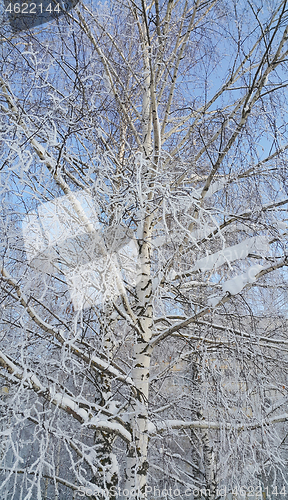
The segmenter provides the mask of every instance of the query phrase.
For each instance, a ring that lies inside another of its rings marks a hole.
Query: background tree
[[[287,343],[284,296],[286,292],[286,154],[287,146],[286,116],[287,2],[185,0],[81,3],[64,18],[29,33],[3,38],[1,65],[1,193],[2,197],[1,340],[1,378],[10,391],[2,394],[2,498],[69,498],[81,495],[110,499],[123,495],[123,486],[137,498],[158,496],[153,488],[178,490],[180,499],[202,487],[202,498],[219,498],[221,485],[240,496],[241,488],[285,488],[287,397],[286,383]]]

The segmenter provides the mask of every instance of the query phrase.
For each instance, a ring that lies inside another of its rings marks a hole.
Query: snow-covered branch
[[[168,420],[156,422],[150,422],[149,427],[149,434],[153,435],[167,431],[172,430],[199,429],[221,430],[219,429],[233,430],[238,432],[260,428],[278,423],[282,423],[288,421],[288,413],[285,413],[271,418],[265,419],[261,422],[247,422],[247,424],[241,423],[241,424],[225,422],[219,422],[203,420],[188,421],[182,420]]]
[[[203,308],[200,312],[176,324],[165,330],[153,338],[150,343],[151,347],[153,347],[166,338],[193,323],[195,323],[201,318],[211,312],[211,310],[216,308],[224,304],[229,301],[232,296],[241,292],[245,289],[247,289],[251,287],[255,280],[271,272],[281,268],[288,265],[286,257],[285,259],[260,271],[253,276],[253,280],[243,281],[241,283],[241,288],[237,287],[237,292],[233,293],[229,292],[223,296],[213,298],[213,304],[211,299],[211,306]]]
[[[13,378],[22,382],[25,387],[33,389],[35,393],[63,410],[79,422],[88,426],[91,428],[98,429],[115,434],[121,437],[128,443],[131,439],[131,435],[122,424],[103,419],[103,417],[94,416],[89,409],[81,408],[79,404],[75,402],[73,398],[64,393],[55,392],[55,386],[45,386],[40,380],[37,375],[30,370],[25,369],[0,351],[0,363],[3,368],[6,369]]]
[[[66,347],[76,356],[82,360],[88,365],[97,370],[103,371],[111,374],[111,376],[115,377],[122,382],[133,387],[134,385],[133,380],[117,367],[117,368],[113,366],[113,362],[101,359],[100,356],[87,354],[81,347],[67,340],[62,334],[61,330],[57,330],[50,324],[44,321],[29,303],[28,299],[22,291],[20,287],[3,267],[0,272],[7,283],[15,288],[21,304],[26,310],[31,319],[44,331],[52,335],[61,345]]]
[[[39,379],[37,375],[30,370],[28,370],[20,366],[19,364],[12,360],[1,351],[0,352],[0,365],[9,372],[9,374],[23,383],[25,387],[33,389],[37,395],[43,397],[54,405],[58,406],[72,416],[81,423],[82,423],[88,419],[89,413],[78,405],[70,396],[56,392],[54,387],[45,386]]]
[[[279,339],[272,337],[264,336],[260,335],[255,337],[244,331],[232,328],[231,327],[213,323],[213,322],[198,320],[197,324],[201,325],[226,332],[235,335],[239,336],[243,338],[247,338],[251,342],[259,343],[261,346],[261,343],[267,347],[269,346],[281,349],[284,346],[288,346],[288,340],[284,339]],[[210,340],[205,337],[201,340],[205,341]]]
[[[49,479],[54,482],[61,484],[74,491],[81,491],[79,487],[63,478],[57,476],[53,476],[46,473],[42,473],[41,476],[45,479]],[[0,471],[2,471],[8,474],[27,474],[35,476],[36,475],[34,471],[29,472],[27,469],[12,469],[8,467],[1,467],[0,465]],[[106,492],[98,488],[96,492],[94,493],[102,494]]]

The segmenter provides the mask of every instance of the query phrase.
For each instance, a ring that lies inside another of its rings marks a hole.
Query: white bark
[[[141,264],[141,277],[137,286],[137,312],[139,320],[138,323],[139,332],[135,333],[132,377],[136,390],[136,395],[131,405],[131,415],[130,424],[132,437],[132,441],[128,451],[126,475],[126,488],[130,491],[135,488],[144,495],[147,482],[148,460],[148,413],[149,391],[150,362],[152,352],[149,343],[151,339],[152,331],[152,311],[151,296],[152,292],[151,269],[151,235],[150,218],[149,216],[143,227],[143,238],[140,244],[139,253]]]

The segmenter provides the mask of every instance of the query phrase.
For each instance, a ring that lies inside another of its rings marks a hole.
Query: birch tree
[[[56,21],[18,34],[3,32],[1,50],[1,343],[1,494],[3,499],[58,499],[86,497],[101,499],[170,497],[216,499],[233,492],[236,498],[249,492],[271,494],[287,490],[286,453],[287,414],[287,346],[286,321],[287,151],[286,100],[288,44],[287,1],[157,0],[116,1],[81,3]]]

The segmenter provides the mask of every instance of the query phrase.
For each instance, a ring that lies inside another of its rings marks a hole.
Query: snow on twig
[[[79,406],[71,397],[59,392],[55,392],[55,388],[44,386],[37,376],[37,375],[30,371],[26,371],[21,367],[13,362],[10,358],[0,351],[0,363],[10,374],[15,376],[18,380],[23,381],[24,385],[33,389],[38,395],[43,397],[54,405],[64,410],[64,411],[83,424],[84,423],[90,427],[100,429],[117,434],[127,442],[131,442],[131,435],[122,424],[105,420],[101,420],[97,417],[93,416],[87,411]]]

